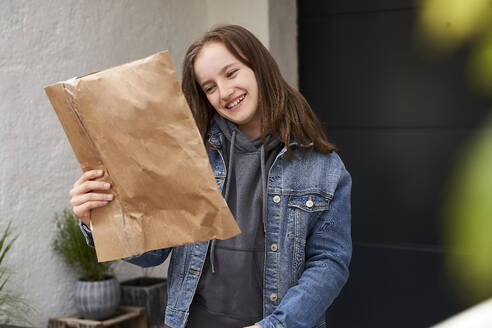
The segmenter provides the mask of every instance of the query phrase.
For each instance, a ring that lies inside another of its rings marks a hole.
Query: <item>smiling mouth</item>
[[[237,106],[238,105],[245,99],[246,95],[247,94],[243,94],[243,95],[236,99],[236,100],[225,106],[227,109],[231,109]]]

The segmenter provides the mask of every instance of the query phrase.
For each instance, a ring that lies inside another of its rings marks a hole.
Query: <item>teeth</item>
[[[226,107],[229,108],[229,109],[235,106],[245,98],[245,95],[243,95],[234,102]]]

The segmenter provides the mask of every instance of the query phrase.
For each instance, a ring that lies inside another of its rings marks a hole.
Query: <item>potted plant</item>
[[[52,244],[54,251],[62,257],[66,264],[78,272],[79,278],[76,284],[75,293],[75,304],[80,315],[87,319],[98,320],[102,320],[110,317],[115,311],[119,304],[120,298],[120,284],[112,275],[112,270],[111,266],[113,262],[98,263],[95,249],[87,245],[86,241],[79,228],[79,220],[68,210],[64,210],[61,215],[56,214],[55,218],[56,226],[56,230],[55,237]]]
[[[17,237],[11,237],[11,222],[9,222],[6,229],[1,233],[0,240],[0,326],[7,324],[25,324],[32,325],[28,318],[30,313],[34,312],[34,308],[23,298],[13,291],[7,289],[7,283],[10,272],[2,263]]]

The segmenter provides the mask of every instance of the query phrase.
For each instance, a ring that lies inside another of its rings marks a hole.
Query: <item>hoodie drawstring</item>
[[[231,140],[230,153],[229,158],[229,162],[225,184],[225,193],[223,192],[224,199],[227,201],[229,195],[230,183],[231,172],[234,158],[234,148],[236,135],[237,131],[233,130]],[[213,239],[211,245],[210,254],[210,258],[211,268],[212,272],[215,272],[215,253],[216,239]]]

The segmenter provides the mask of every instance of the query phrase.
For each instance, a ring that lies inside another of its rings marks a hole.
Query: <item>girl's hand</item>
[[[86,226],[90,227],[90,209],[101,207],[109,203],[115,197],[110,193],[97,193],[92,191],[107,191],[111,188],[110,184],[102,181],[94,181],[92,180],[103,176],[105,171],[99,170],[91,170],[84,173],[75,183],[69,193],[71,198],[70,203],[74,213]]]

